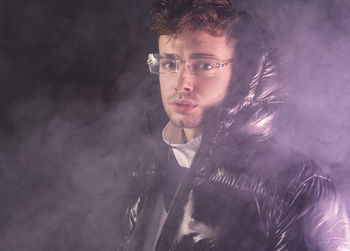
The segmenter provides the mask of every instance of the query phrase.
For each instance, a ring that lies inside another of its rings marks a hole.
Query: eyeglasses
[[[205,57],[201,57],[195,58],[188,60],[181,60],[177,55],[173,54],[166,54],[152,53],[148,55],[147,65],[149,65],[149,69],[152,74],[173,74],[178,72],[182,63],[185,63],[186,70],[191,73],[197,76],[206,77],[213,77],[217,76],[217,71],[218,73],[219,68],[223,67],[233,62],[233,59],[222,60],[215,58]]]

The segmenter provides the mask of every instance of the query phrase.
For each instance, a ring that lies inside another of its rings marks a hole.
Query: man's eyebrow
[[[190,54],[190,58],[204,58],[202,57],[207,58],[212,58],[217,59],[218,57],[216,55],[208,53],[192,53],[194,54]]]

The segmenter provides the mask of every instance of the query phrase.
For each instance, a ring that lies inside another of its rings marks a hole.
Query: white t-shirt
[[[173,152],[178,163],[181,167],[190,168],[195,155],[197,152],[200,146],[201,140],[201,136],[199,136],[192,140],[184,144],[179,144],[173,143],[169,140],[174,135],[166,135],[172,132],[169,128],[169,123],[163,130],[162,135],[164,142],[170,146]]]

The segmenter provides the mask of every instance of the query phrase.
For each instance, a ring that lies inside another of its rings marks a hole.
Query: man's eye
[[[161,60],[160,63],[161,68],[167,70],[172,70],[176,69],[176,62],[172,60]]]
[[[215,64],[211,62],[203,61],[199,61],[197,62],[193,65],[193,69],[196,71],[207,71],[211,70],[215,68]]]

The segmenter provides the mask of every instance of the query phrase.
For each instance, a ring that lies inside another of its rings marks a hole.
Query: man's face
[[[214,76],[207,77],[194,74],[187,70],[184,63],[182,63],[177,73],[159,75],[161,94],[164,108],[169,117],[170,121],[177,127],[192,128],[200,128],[200,126],[203,114],[206,109],[221,102],[225,97],[229,84],[231,76],[231,65],[219,68]],[[203,31],[199,31],[189,34],[181,34],[175,37],[164,35],[160,36],[159,41],[159,52],[177,55],[181,60],[191,60],[202,56],[212,58],[223,60],[231,59],[233,56],[235,42],[227,40],[226,36],[218,37],[213,36]]]

